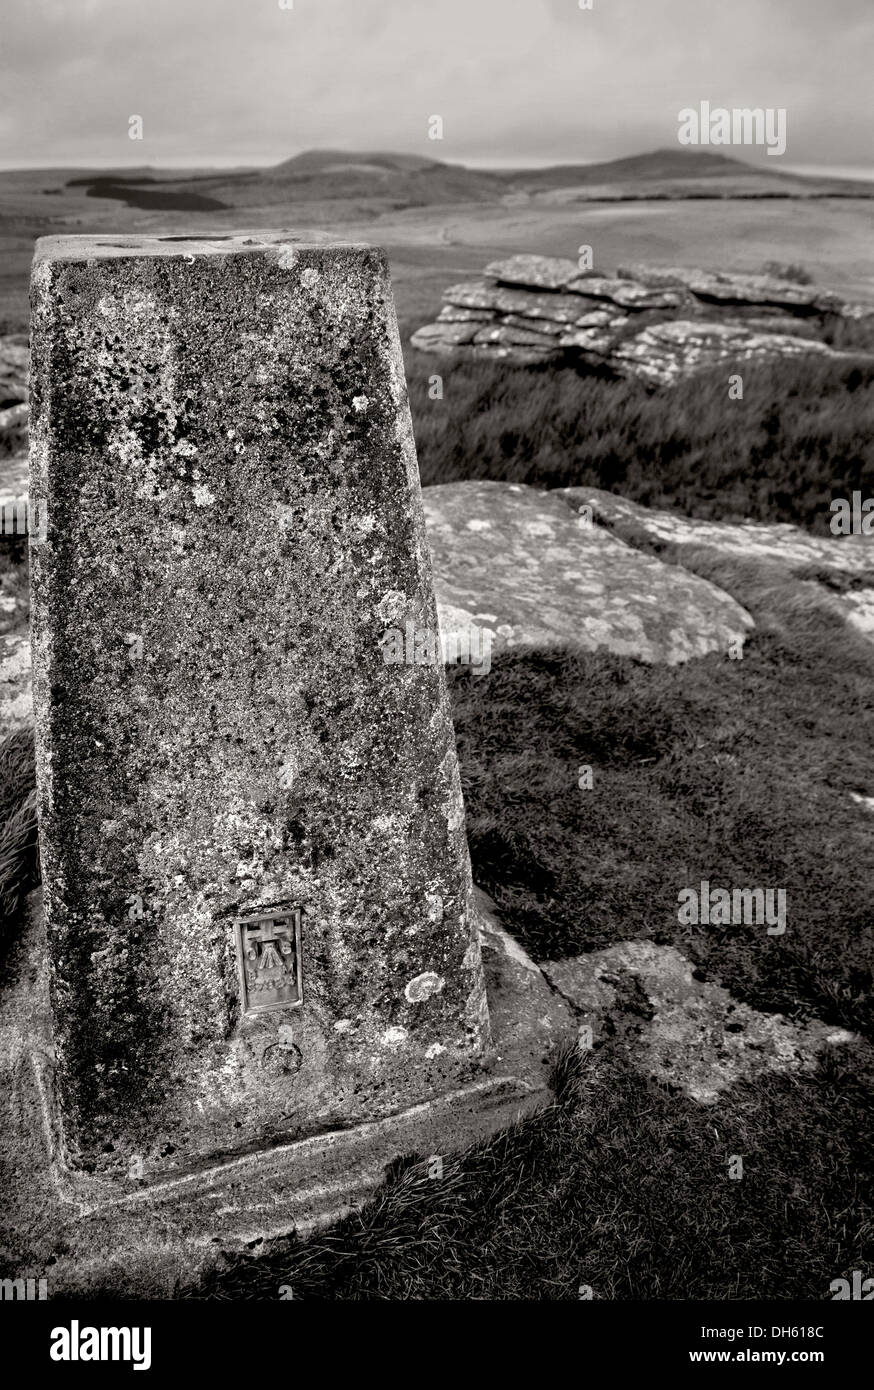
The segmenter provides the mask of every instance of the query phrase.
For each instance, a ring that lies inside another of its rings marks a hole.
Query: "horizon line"
[[[225,161],[223,157],[177,162],[171,157],[170,162],[59,162],[44,164],[18,162],[0,165],[0,173],[106,172],[182,172],[201,173],[214,170],[218,174],[264,172],[276,168],[305,154],[334,153],[360,159],[365,155],[411,157],[415,152],[400,150],[330,150],[326,147],[312,146],[284,158],[262,162]],[[564,156],[546,158],[440,159],[432,155],[419,157],[448,167],[463,168],[473,172],[510,171],[524,172],[562,167],[588,168],[674,151],[673,146],[658,146],[647,150],[605,158],[587,159]],[[874,165],[850,164],[828,165],[816,162],[781,163],[779,168],[739,157],[735,152],[677,148],[677,153],[690,160],[703,155],[719,157],[753,171],[783,172],[868,182],[874,181]]]

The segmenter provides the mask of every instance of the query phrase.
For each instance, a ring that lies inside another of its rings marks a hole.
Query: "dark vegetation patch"
[[[0,950],[6,946],[8,934],[28,892],[39,883],[38,844],[34,785],[35,775],[33,734],[28,727],[6,736],[0,743]]]
[[[154,180],[145,177],[122,180],[116,178],[97,177],[90,179],[81,178],[69,181],[70,185],[77,184],[86,186],[86,197],[117,200],[132,208],[157,211],[213,211],[225,208],[226,204],[213,197],[192,191],[185,187],[175,188],[167,182]]]
[[[874,361],[824,361],[812,358],[744,369],[742,364],[699,375],[691,385],[654,391],[638,380],[617,381],[582,375],[572,368],[510,368],[501,364],[429,356],[408,350],[407,372],[422,481],[424,485],[468,479],[493,479],[549,488],[584,484],[610,490],[642,505],[673,507],[692,517],[793,522],[820,533],[828,533],[829,501],[857,489],[874,496]],[[874,327],[842,321],[832,327],[837,347],[874,353]],[[744,401],[728,400],[728,376],[738,370],[744,378]],[[429,377],[443,377],[443,399],[429,398]]]
[[[494,661],[486,678],[460,668],[449,673],[475,879],[495,900],[506,925],[536,959],[561,958],[637,937],[675,945],[742,1000],[760,1009],[796,1016],[812,1013],[849,1028],[871,1030],[874,914],[863,890],[873,822],[849,792],[874,795],[874,650],[793,579],[768,577],[712,561],[708,577],[727,586],[727,570],[735,573],[731,591],[758,622],[741,661],[715,655],[675,667],[650,666],[610,654],[510,654]],[[783,887],[787,894],[787,928],[782,936],[767,936],[764,926],[683,926],[677,921],[679,890],[706,881],[716,888]],[[581,766],[593,767],[593,789],[578,786]]]
[[[27,559],[28,538],[24,535],[13,532],[0,535],[0,589],[5,597],[15,599],[15,608],[7,612],[0,612],[0,635],[21,631],[21,635],[26,635],[29,616],[29,585]]]

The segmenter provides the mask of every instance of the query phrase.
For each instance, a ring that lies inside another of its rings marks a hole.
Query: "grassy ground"
[[[276,1242],[258,1258],[234,1260],[200,1292],[206,1297],[277,1299],[283,1287],[299,1299],[576,1300],[585,1284],[595,1299],[827,1299],[831,1280],[871,1262],[871,1153],[859,1130],[859,1114],[872,1106],[874,1077],[836,1055],[815,1077],[796,1080],[781,1077],[738,1088],[714,1110],[663,1093],[611,1054],[595,1052],[589,1059],[573,1058],[559,1076],[559,1101],[550,1111],[445,1164],[442,1179],[430,1179],[422,1161],[402,1162],[374,1203],[304,1245],[293,1239]],[[732,1154],[744,1156],[744,1179],[730,1180],[727,1165]]]
[[[620,492],[627,499],[651,506],[672,506],[694,517],[727,519],[748,517],[765,521],[793,521],[819,532],[828,531],[829,501],[859,488],[874,496],[874,362],[826,362],[812,359],[745,372],[743,401],[728,401],[728,370],[702,375],[691,388],[652,391],[639,382],[616,382],[549,368],[496,368],[493,364],[427,356],[409,349],[406,362],[422,481],[425,485],[475,477],[523,483],[546,488],[586,484]],[[874,328],[852,325],[856,346],[874,352]],[[443,399],[431,400],[428,381],[435,373],[443,377]]]
[[[736,576],[730,588],[758,622],[741,662],[716,655],[671,669],[607,655],[511,656],[495,663],[486,679],[462,670],[451,673],[474,877],[495,900],[508,927],[536,959],[560,958],[637,936],[674,944],[755,1008],[794,1014],[810,1010],[850,1028],[871,1028],[874,919],[861,886],[862,866],[870,859],[872,816],[849,793],[874,794],[874,647],[841,625],[796,582],[764,587],[760,576]],[[778,886],[787,889],[788,930],[778,938],[754,928],[683,927],[677,923],[677,893],[704,880],[716,886]],[[578,768],[593,767],[593,790],[578,788]]]

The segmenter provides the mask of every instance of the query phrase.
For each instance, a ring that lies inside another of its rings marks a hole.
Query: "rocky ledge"
[[[821,339],[828,319],[874,320],[874,306],[845,302],[832,292],[767,275],[747,275],[679,268],[623,267],[612,276],[582,272],[574,261],[555,257],[518,255],[486,265],[482,279],[449,286],[437,320],[418,329],[411,339],[412,346],[424,352],[503,360],[513,365],[561,362],[640,378],[656,385],[672,385],[704,368],[810,354],[833,359],[860,355],[836,351]]]

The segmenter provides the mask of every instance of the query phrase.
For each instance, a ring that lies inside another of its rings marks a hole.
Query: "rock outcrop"
[[[791,312],[805,311],[812,314],[833,313],[843,317],[858,319],[874,317],[874,306],[848,303],[832,292],[769,275],[714,272],[691,268],[655,268],[641,265],[618,268],[617,274],[636,281],[652,289],[687,289],[700,301],[717,303],[757,305],[786,309]]]
[[[0,738],[25,724],[31,724],[33,717],[32,686],[30,641],[28,635],[20,634],[0,636]]]
[[[874,583],[874,546],[871,538],[863,535],[836,536],[812,534],[791,523],[736,522],[714,521],[691,518],[669,510],[645,506],[598,488],[577,486],[557,490],[552,495],[563,498],[575,512],[586,506],[591,508],[594,520],[610,527],[614,534],[627,539],[644,534],[654,542],[710,549],[741,559],[753,559],[779,564],[788,572],[797,574],[815,567],[818,571],[860,576],[868,575]]]
[[[600,526],[586,526],[559,495],[520,485],[485,480],[430,486],[422,491],[432,558],[440,626],[444,639],[457,632],[459,647],[472,627],[491,632],[491,650],[540,648],[614,652],[648,662],[672,665],[713,652],[728,654],[732,642],[742,643],[754,620],[734,599],[710,582],[634,548]]]
[[[666,545],[677,546],[682,557],[683,551],[709,552],[737,561],[753,561],[783,575],[798,577],[817,602],[831,609],[837,617],[870,641],[874,641],[874,550],[871,537],[859,534],[845,536],[815,535],[789,523],[728,522],[693,519],[662,509],[646,507],[597,488],[573,487],[556,491],[576,513],[587,507],[594,522],[609,526],[614,536],[639,544],[642,538],[656,549]]]
[[[761,330],[741,320],[716,322],[689,320],[675,320],[651,325],[635,335],[612,345],[611,360],[614,365],[625,368],[660,385],[672,385],[695,371],[724,364],[738,366],[774,358],[790,359],[811,354],[831,358],[841,355],[823,343],[805,336]]]
[[[835,293],[767,275],[747,275],[679,268],[625,267],[612,276],[584,272],[569,258],[518,255],[486,265],[482,279],[453,285],[444,292],[444,306],[435,322],[423,326],[410,338],[413,346],[425,352],[463,355],[524,365],[552,362],[606,370],[620,376],[635,376],[656,385],[672,385],[707,367],[808,355],[835,358],[851,356],[829,347],[821,337],[827,315],[857,320],[874,317],[874,306],[844,303]]]
[[[546,961],[540,969],[558,993],[576,1009],[580,1030],[589,1029],[584,1046],[620,1048],[637,1069],[666,1089],[682,1093],[700,1104],[714,1104],[727,1088],[768,1073],[804,1073],[814,1070],[822,1053],[832,1047],[857,1043],[857,1035],[814,1019],[794,1023],[780,1014],[762,1013],[737,1000],[718,984],[702,982],[690,961],[674,947],[638,939],[560,962]]]

